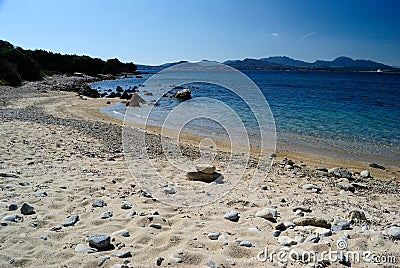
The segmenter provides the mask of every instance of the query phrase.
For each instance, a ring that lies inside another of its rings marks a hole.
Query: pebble
[[[116,231],[112,233],[113,235],[125,237],[129,237],[130,235],[129,231],[125,230],[118,230],[120,231]]]
[[[345,169],[337,168],[332,168],[334,169],[330,169],[328,172],[339,178],[345,178],[350,179],[352,177],[352,173],[349,171]]]
[[[38,237],[40,239],[45,241],[49,238],[47,236],[43,235],[42,235]]]
[[[62,226],[54,226],[50,228],[50,231],[57,231],[62,229]]]
[[[240,241],[239,245],[245,247],[252,247],[252,243],[246,240],[241,240],[243,241]]]
[[[310,213],[313,211],[308,207],[298,206],[294,206],[292,209],[293,212],[297,212],[295,211],[301,210],[301,211],[306,213]]]
[[[149,215],[160,215],[158,211],[156,210],[151,210],[149,213]]]
[[[210,260],[208,260],[206,264],[208,267],[213,268],[218,268],[218,267],[214,261]]]
[[[201,172],[187,172],[187,174],[186,175],[188,180],[193,181],[201,181],[207,183],[211,183],[218,179],[218,178],[222,175],[216,172],[211,174],[209,174]]]
[[[360,176],[363,178],[369,178],[370,176],[370,172],[367,170],[362,171],[360,172]]]
[[[366,216],[365,215],[364,211],[355,209],[355,210],[350,211],[348,215],[348,218],[351,220],[356,220],[358,221],[367,220]]]
[[[331,230],[334,231],[346,230],[350,229],[350,222],[344,219],[337,218],[336,217],[332,223]]]
[[[268,190],[271,188],[267,185],[263,185],[262,187],[261,185],[261,190]]]
[[[87,253],[89,249],[89,247],[88,247],[84,244],[77,244],[75,247],[75,252],[80,253]]]
[[[107,206],[106,202],[104,200],[100,199],[96,199],[92,204],[92,207],[102,207]]]
[[[305,240],[306,239],[302,236],[295,236],[295,239],[294,239],[297,243],[298,244],[303,243]]]
[[[184,252],[184,250],[182,249],[178,249],[177,252],[177,254],[182,255]]]
[[[219,238],[220,234],[221,233],[217,233],[211,232],[212,233],[208,233],[207,236],[210,240],[217,240]]]
[[[157,229],[161,229],[162,227],[162,225],[160,224],[152,223],[148,225],[150,226],[148,227],[151,227]]]
[[[34,194],[35,194],[35,196],[43,197],[47,197],[47,193],[43,190],[39,189],[37,190],[36,190]]]
[[[30,204],[28,202],[24,202],[21,207],[20,210],[20,212],[24,215],[29,215],[34,213],[34,207]]]
[[[353,192],[355,191],[355,187],[350,183],[343,181],[341,182],[340,182],[337,184],[340,189],[347,191]]]
[[[101,257],[97,264],[97,266],[102,266],[105,262],[106,260],[110,259],[110,256],[106,255],[106,256]]]
[[[11,214],[13,215],[9,215],[2,218],[2,221],[7,222],[17,222],[23,219],[23,217],[17,214]]]
[[[170,259],[176,263],[182,263],[182,258],[171,256],[170,255]]]
[[[278,223],[275,227],[275,230],[284,231],[287,229],[287,228],[284,223],[280,222],[282,223]]]
[[[135,211],[130,211],[127,215],[126,217],[129,218],[133,218],[136,214],[137,216],[137,212]]]
[[[174,188],[170,186],[167,186],[163,188],[163,192],[166,194],[175,194],[176,192]]]
[[[304,240],[305,242],[318,243],[320,239],[320,237],[316,235],[313,235],[309,236]]]
[[[161,265],[164,260],[164,258],[162,257],[158,257],[156,261],[156,265],[158,266],[162,266]]]
[[[240,217],[238,212],[233,210],[231,211],[229,211],[224,214],[224,218],[231,221],[236,222],[238,221]]]
[[[370,167],[384,170],[387,169],[383,166],[375,163],[370,163],[369,165]]]
[[[300,210],[296,210],[295,212],[295,216],[296,215],[300,217],[303,217],[304,215],[303,211]]]
[[[388,232],[389,236],[395,239],[400,239],[400,227],[397,226],[393,226],[389,228]]]
[[[7,207],[9,210],[10,211],[14,211],[18,209],[18,206],[15,204],[8,204]]]
[[[121,242],[120,242],[116,244],[116,248],[119,249],[123,248],[124,246],[125,248],[125,244]]]
[[[321,188],[319,186],[312,184],[305,184],[301,187],[305,190],[317,192],[317,193],[321,191]]]
[[[220,235],[218,239],[218,240],[221,244],[223,246],[227,246],[228,244],[228,240],[226,236],[224,235]]]
[[[233,266],[236,265],[236,261],[233,259],[226,259],[225,262],[229,265]]]
[[[66,227],[75,225],[79,220],[79,216],[75,214],[71,215],[67,218],[67,220],[61,223],[62,225],[62,226]]]
[[[101,218],[99,219],[104,219],[111,218],[113,215],[114,214],[110,211],[105,211],[101,212],[99,216]]]
[[[295,240],[287,236],[282,236],[278,238],[278,240],[279,244],[283,246],[288,246],[295,245],[298,243]]]
[[[298,226],[311,226],[327,228],[331,229],[331,224],[325,219],[318,217],[303,217],[301,218],[297,218],[293,220],[293,223]]]
[[[258,217],[266,219],[274,219],[276,218],[278,214],[276,209],[270,208],[265,208],[261,210],[256,212],[255,216]]]
[[[340,193],[342,195],[348,195],[349,193],[349,192],[344,190],[340,190],[339,194]]]
[[[281,232],[280,230],[276,230],[272,232],[272,235],[275,237],[280,237],[278,236],[282,233]]]
[[[134,206],[133,205],[131,202],[127,201],[123,201],[121,205],[121,209],[130,209]]]
[[[314,233],[320,237],[327,237],[332,235],[332,231],[330,229],[322,228],[319,227],[315,229],[314,232]]]
[[[111,239],[109,235],[105,234],[93,234],[88,237],[87,242],[88,242],[90,247],[93,247],[100,250],[106,250],[110,248],[111,246],[110,241]]]
[[[132,257],[132,253],[129,251],[124,251],[116,253],[113,255],[119,258],[125,258]]]

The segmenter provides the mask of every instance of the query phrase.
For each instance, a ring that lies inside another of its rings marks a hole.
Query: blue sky
[[[301,0],[284,1],[274,0],[249,0],[245,1],[229,0],[119,0],[0,0],[0,38],[23,48],[39,48],[62,53],[91,55],[105,59],[117,57],[123,61],[131,61],[141,64],[159,64],[181,60],[197,61],[204,59],[223,61],[229,59],[259,58],[277,55],[285,55],[298,59],[309,61],[320,59],[331,60],[342,55],[358,58],[370,59],[392,65],[400,66],[400,16],[400,1],[379,0],[373,1],[318,0],[313,1]]]

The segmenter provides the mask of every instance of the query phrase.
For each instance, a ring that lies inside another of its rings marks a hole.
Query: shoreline
[[[323,163],[328,163],[330,168],[337,167],[350,168],[354,172],[361,172],[360,168],[373,171],[379,177],[390,179],[399,177],[400,167],[394,164],[391,160],[352,152],[343,150],[322,149],[297,143],[290,143],[290,144],[283,142],[279,139],[279,133],[277,133],[276,155],[278,159],[285,157],[292,159],[296,159],[296,161],[307,165],[312,168],[322,167]],[[179,134],[185,144],[198,144],[202,139],[207,138],[207,136],[186,131]],[[121,122],[128,122],[116,115],[114,116],[110,114],[110,111],[104,111],[106,107],[122,101],[115,99],[105,99],[113,102],[107,106],[97,106],[97,108],[102,115],[110,116]],[[222,147],[224,152],[229,152],[230,145],[229,141],[215,134],[211,138],[218,141],[217,144]],[[146,125],[146,131],[156,134],[160,134],[162,127],[151,125]],[[142,129],[144,129],[145,124],[135,121],[129,121],[129,125]],[[386,167],[385,171],[373,169],[370,166],[371,163],[377,163]],[[255,145],[251,145],[251,152],[259,151],[259,146]],[[178,135],[176,131],[169,128],[167,132],[172,132],[175,136]]]
[[[278,159],[285,157],[296,161],[311,168],[317,168],[326,165],[328,169],[336,167],[348,168],[353,172],[358,173],[364,170],[370,170],[373,177],[387,179],[393,179],[393,177],[400,181],[400,167],[385,164],[385,170],[378,169],[374,169],[369,166],[370,162],[359,160],[351,159],[352,153],[343,151],[332,152],[332,154],[339,154],[339,156],[347,155],[347,157],[334,157],[326,154],[320,155],[316,148],[299,147],[292,147],[278,141],[276,153]],[[79,106],[79,101],[75,100],[74,96],[66,96],[67,102],[68,103],[65,107],[61,106],[57,106],[58,111],[55,111],[54,107],[48,107],[49,111],[60,112],[64,116],[69,113],[79,118],[87,118],[87,119],[116,124],[122,126],[125,121],[117,116],[113,116],[101,110],[103,108],[122,101],[118,98],[100,98],[96,99],[88,98],[84,106]],[[179,134],[182,140],[186,145],[193,144],[198,144],[204,137],[196,134],[184,132]],[[213,137],[217,144],[225,153],[229,152],[230,148],[229,142],[223,139]],[[161,127],[147,125],[146,131],[159,135],[161,131]],[[129,125],[135,128],[144,129],[143,124],[136,122],[129,121]],[[257,146],[252,146],[251,152],[258,150]],[[169,130],[173,133],[177,132],[174,130]],[[63,102],[62,96],[59,101]],[[325,153],[331,150],[324,150]],[[106,104],[109,100],[110,104]]]

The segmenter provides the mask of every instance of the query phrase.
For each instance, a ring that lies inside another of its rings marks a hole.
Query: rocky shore
[[[382,170],[379,165],[366,165],[358,168],[338,167],[327,161],[322,167],[310,164],[304,159],[300,161],[278,152],[270,171],[256,191],[248,191],[249,180],[246,176],[229,192],[216,202],[200,207],[175,207],[158,201],[137,185],[134,172],[128,170],[121,146],[121,122],[110,118],[93,108],[107,103],[105,99],[96,100],[79,94],[91,77],[53,77],[44,81],[27,83],[18,88],[0,87],[1,140],[0,145],[0,267],[243,267],[382,267],[400,267],[400,184],[397,171],[387,167],[390,179],[380,177]],[[164,167],[159,172],[168,176],[172,174],[177,186],[182,180],[201,188],[203,181],[187,180],[187,174],[170,166],[164,156],[159,134],[147,133],[148,154]],[[229,159],[222,153],[213,167],[197,168],[198,172],[207,174],[222,173]],[[181,150],[185,156],[195,159],[199,157],[198,148],[181,143]],[[136,170],[145,170],[149,166],[142,165],[138,158]],[[132,135],[141,134],[139,129],[132,129]],[[175,192],[170,189],[165,193],[174,197]],[[254,171],[254,165],[250,165],[249,172]]]

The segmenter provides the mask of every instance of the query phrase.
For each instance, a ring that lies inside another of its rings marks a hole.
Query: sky
[[[121,61],[155,65],[182,60],[199,61],[203,59],[221,61],[232,59],[257,58],[281,55],[312,62],[318,59],[331,60],[339,56],[347,56],[357,59],[368,59],[395,66],[400,66],[400,18],[400,1],[396,0],[314,0],[149,0],[0,0],[0,39],[8,41],[17,46],[29,49],[43,49],[55,52],[84,55],[105,59],[118,57]]]

